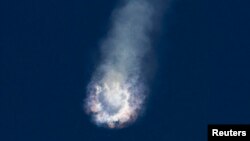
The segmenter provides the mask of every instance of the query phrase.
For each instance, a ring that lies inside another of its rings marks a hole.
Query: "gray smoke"
[[[143,56],[149,51],[151,42],[150,41],[149,34],[150,30],[151,32],[153,19],[152,18],[154,9],[150,5],[147,1],[143,0],[127,0],[122,7],[116,10],[113,14],[113,22],[111,30],[108,34],[107,37],[103,43],[102,47],[103,61],[101,67],[104,67],[105,70],[109,68],[106,67],[111,67],[115,69],[128,77],[131,74],[140,73],[141,63]]]

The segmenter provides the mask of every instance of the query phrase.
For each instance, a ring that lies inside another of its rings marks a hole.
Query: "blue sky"
[[[60,0],[46,0],[36,1],[28,0],[20,1],[11,0],[0,2],[0,122],[0,141],[53,141],[57,140],[64,141],[70,140],[75,141],[134,141],[138,140],[151,141],[201,141],[207,139],[207,123],[249,123],[250,115],[249,111],[250,103],[250,39],[250,19],[249,2],[226,0],[193,0],[195,1],[185,0],[172,1],[169,9],[165,10],[158,32],[153,38],[153,48],[157,63],[157,67],[154,79],[150,83],[150,94],[147,101],[146,110],[141,118],[134,124],[128,128],[120,130],[109,130],[97,127],[90,122],[90,117],[85,114],[82,107],[83,100],[86,96],[86,87],[97,64],[100,56],[99,51],[100,40],[105,36],[110,24],[110,14],[116,6],[118,1],[112,0],[107,1],[97,0],[74,0],[70,1]]]

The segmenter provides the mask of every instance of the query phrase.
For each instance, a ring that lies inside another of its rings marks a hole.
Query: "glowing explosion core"
[[[101,125],[106,125],[110,128],[120,128],[124,127],[128,123],[134,121],[138,115],[138,110],[140,110],[141,104],[144,99],[142,95],[139,96],[139,89],[134,87],[132,82],[127,82],[119,72],[110,71],[99,83],[92,83],[90,86],[90,92],[91,96],[89,97],[87,105],[88,111],[94,114],[94,121]]]

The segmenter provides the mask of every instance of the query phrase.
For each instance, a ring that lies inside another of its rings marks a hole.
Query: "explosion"
[[[110,128],[122,128],[134,122],[141,112],[146,95],[145,81],[146,77],[143,72],[142,68],[144,58],[151,46],[149,35],[148,35],[152,27],[152,22],[153,8],[147,0],[127,0],[112,14],[113,22],[110,30],[103,42],[101,46],[101,50],[102,58],[99,65],[93,75],[91,81],[88,86],[87,93],[88,94],[85,103],[85,108],[88,114],[89,114],[93,117],[93,121],[98,125]]]

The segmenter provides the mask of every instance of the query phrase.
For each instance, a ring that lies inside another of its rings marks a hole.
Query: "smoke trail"
[[[154,10],[153,6],[146,0],[126,0],[113,14],[113,20],[111,29],[101,46],[102,56],[102,61],[94,74],[91,81],[88,86],[88,96],[86,100],[85,106],[87,113],[91,114],[95,123],[99,125],[111,128],[121,128],[134,122],[138,116],[142,108],[146,96],[145,77],[142,68],[143,59],[148,51],[150,50],[150,44],[149,33],[152,29],[152,25]]]

